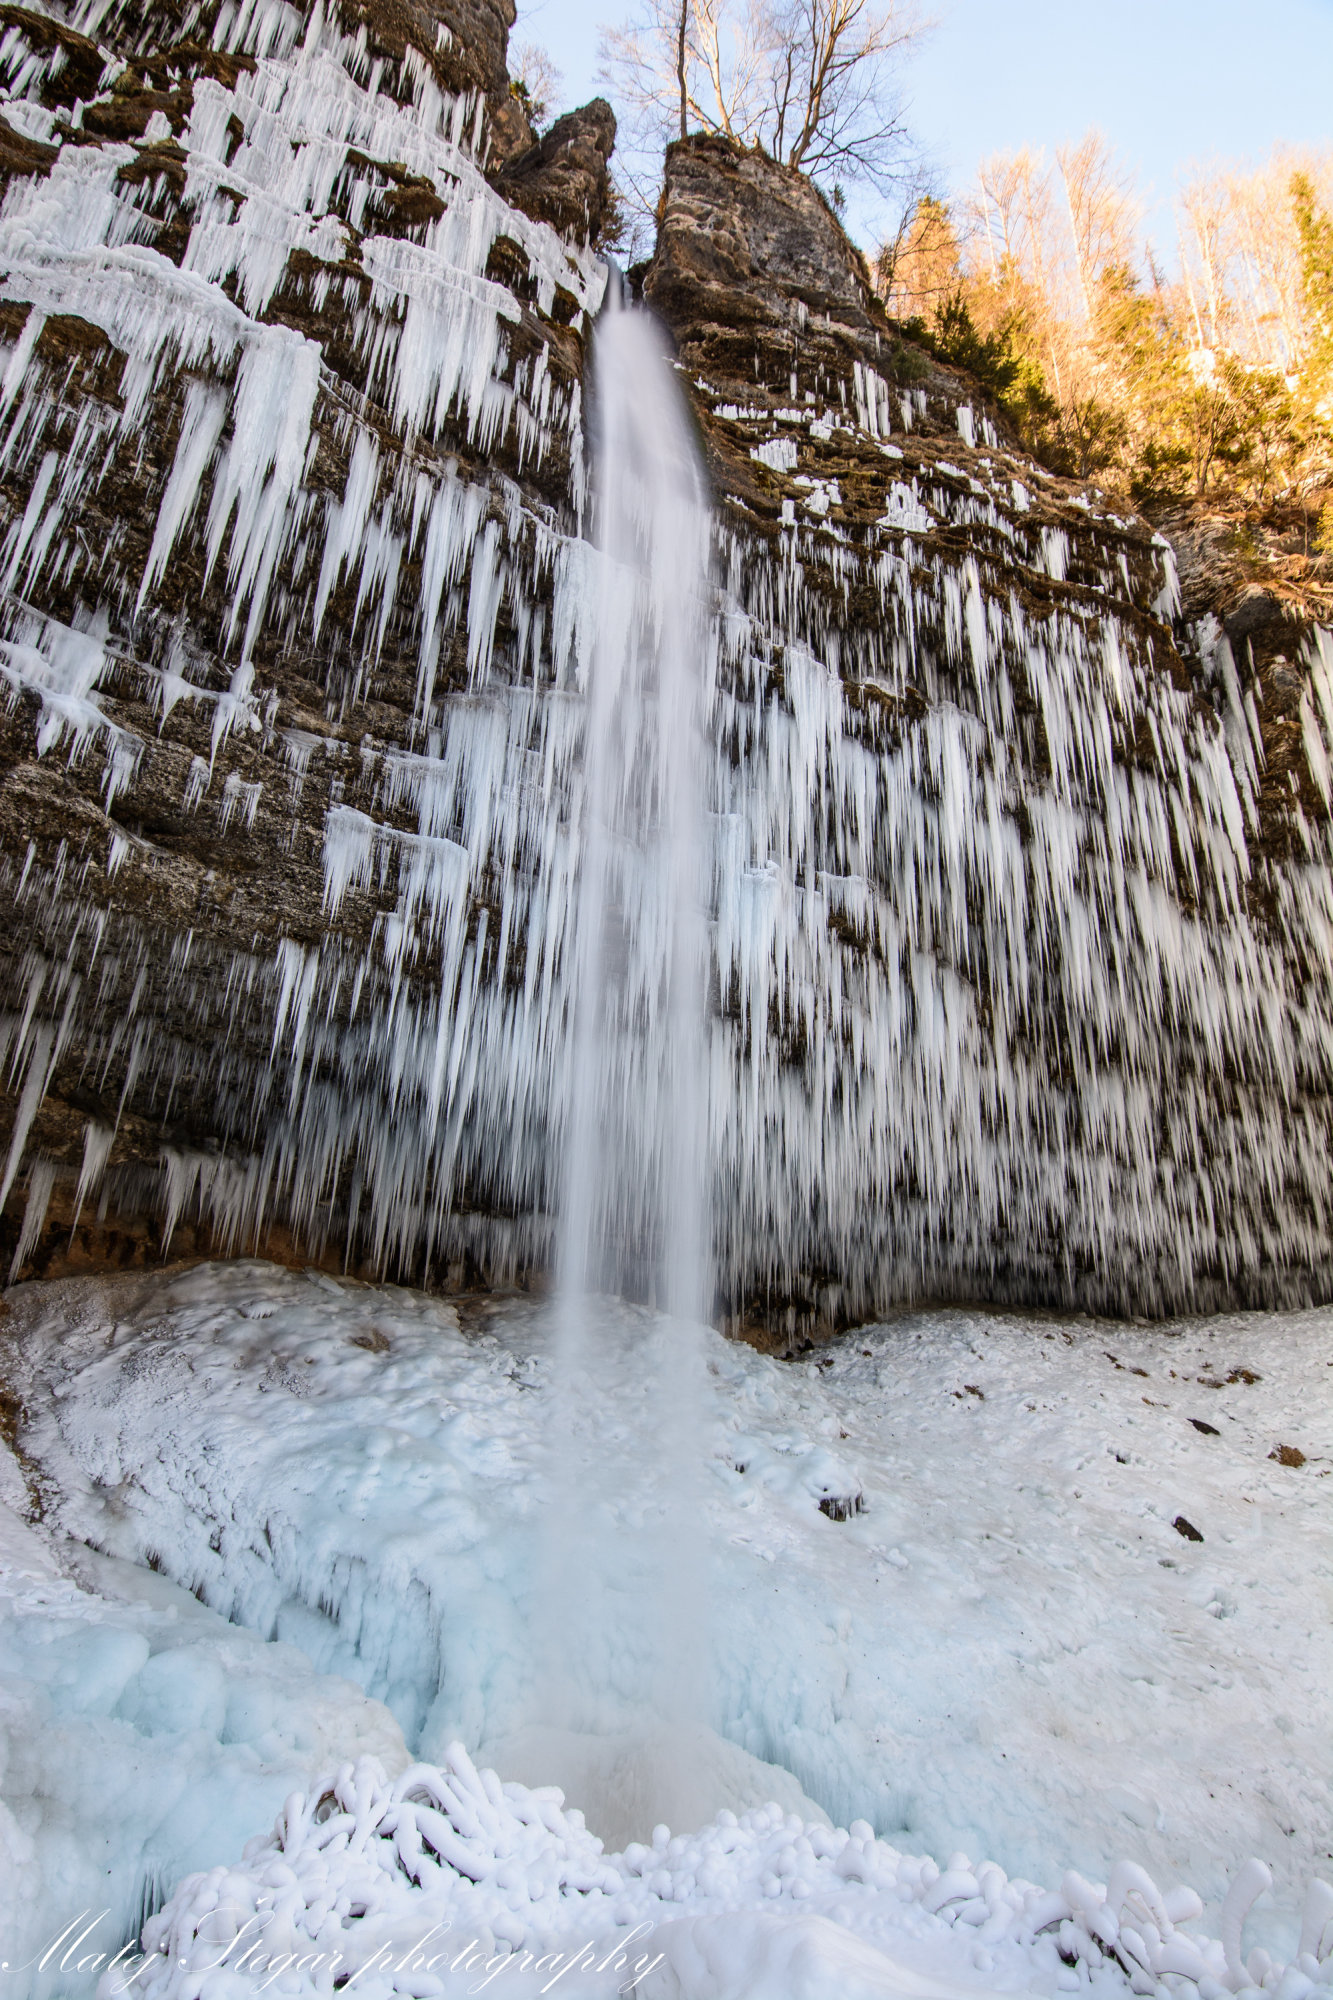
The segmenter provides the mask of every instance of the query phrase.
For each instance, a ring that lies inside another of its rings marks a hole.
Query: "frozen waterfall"
[[[0,211],[0,725],[9,814],[0,835],[0,1086],[11,1108],[0,1151],[18,1272],[63,1254],[76,1224],[97,1256],[281,1250],[360,1273],[468,1288],[543,1282],[553,1262],[672,1310],[666,1238],[699,1228],[673,1158],[708,1076],[715,1285],[729,1327],[790,1344],[913,1297],[1016,1299],[1148,1312],[1321,1296],[1331,1283],[1329,948],[1333,927],[1333,634],[1292,635],[1302,699],[1275,737],[1254,661],[1211,617],[1184,616],[1168,543],[1026,460],[944,382],[892,382],[891,343],[844,328],[842,375],[810,362],[816,326],[792,319],[791,376],[764,380],[748,335],[731,329],[687,383],[709,449],[731,455],[711,539],[718,607],[706,724],[706,1029],[668,1037],[681,866],[642,864],[644,826],[670,820],[679,773],[608,690],[604,744],[585,741],[585,693],[617,616],[652,637],[652,705],[684,722],[665,662],[692,604],[680,547],[647,597],[604,601],[600,582],[650,529],[691,540],[704,521],[667,497],[676,429],[642,391],[619,414],[665,480],[656,524],[617,502],[600,553],[588,538],[584,340],[607,279],[597,254],[515,209],[485,176],[475,92],[452,97],[411,65],[382,72],[322,8],[226,12],[227,57],[173,100],[174,141],[86,143],[41,96],[53,57],[27,15],[0,47],[8,119],[38,151]],[[584,760],[616,777],[598,865],[584,870]],[[625,953],[619,984],[578,1013],[590,921],[600,961]],[[569,1140],[576,1067],[592,1050],[606,1085]],[[625,1116],[627,1065],[672,1117]],[[604,1174],[601,1192],[565,1167],[569,1143]],[[627,892],[662,923],[626,925]]]

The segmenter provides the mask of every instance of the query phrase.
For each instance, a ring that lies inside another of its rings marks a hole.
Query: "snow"
[[[1103,1888],[1069,1872],[1055,1895],[955,1854],[946,1872],[875,1840],[864,1823],[845,1831],[784,1814],[777,1803],[738,1815],[726,1809],[693,1837],[655,1828],[652,1840],[611,1856],[556,1790],[505,1783],[453,1743],[441,1767],[411,1766],[391,1785],[373,1758],[344,1765],[307,1794],[289,1797],[270,1837],[251,1840],[240,1863],[192,1876],[144,1927],[134,1985],[158,2000],[197,1993],[222,1971],[227,1992],[328,1993],[335,1979],[384,1996],[476,1993],[502,1974],[504,1990],[545,1991],[540,1977],[558,1972],[585,1999],[628,1991],[680,2000],[883,2000],[955,2000],[988,1991],[1155,1992],[1158,1968],[1200,1990],[1255,1992],[1267,1956],[1240,1957],[1244,1919],[1270,1878],[1253,1859],[1237,1875],[1216,1941],[1184,1928],[1201,1913],[1198,1899],[1180,1888],[1163,1897],[1141,1867],[1121,1863]],[[1285,1972],[1286,1990],[1312,1996],[1333,1969],[1333,1893],[1320,1883],[1308,1901],[1301,1967]],[[107,2000],[119,1989],[109,1973],[97,1990]],[[1069,1978],[1067,1964],[1087,1966],[1091,1976]]]
[[[905,1314],[802,1364],[781,1364],[706,1335],[703,1712],[682,1732],[645,1704],[646,1667],[662,1637],[643,1550],[669,1491],[657,1456],[664,1346],[648,1313],[609,1303],[595,1315],[572,1425],[588,1526],[605,1558],[587,1636],[588,1728],[562,1737],[541,1721],[542,1664],[530,1644],[549,1542],[550,1311],[538,1301],[442,1300],[249,1262],[12,1290],[5,1367],[29,1415],[23,1438],[47,1497],[46,1531],[85,1540],[157,1591],[169,1584],[123,1566],[148,1561],[234,1623],[229,1639],[266,1657],[275,1638],[388,1703],[416,1754],[468,1789],[464,1742],[509,1785],[562,1785],[570,1805],[555,1867],[594,1868],[574,1808],[622,1854],[616,1891],[550,1884],[551,1861],[498,1888],[442,1876],[414,1889],[390,1841],[354,1863],[389,1870],[393,1912],[446,1908],[460,1938],[520,1911],[524,1939],[572,1938],[583,1927],[653,1915],[667,1993],[846,1991],[901,1992],[893,1968],[993,1991],[1124,1990],[1106,1946],[1149,1955],[1136,1990],[1239,1991],[1252,1983],[1297,2000],[1328,1978],[1329,1912],[1309,1881],[1328,1871],[1333,1822],[1328,1751],[1333,1657],[1325,1606],[1332,1568],[1333,1378],[1328,1311],[1145,1325],[955,1311]],[[283,1838],[238,1856],[274,1808],[227,1818],[230,1897],[273,1884]],[[395,1782],[364,1767],[348,1776],[378,1825]],[[185,1883],[169,1921],[189,1929],[214,1892]],[[1237,1944],[1238,1905],[1263,1887],[1251,1855],[1273,1876]],[[336,1758],[377,1753],[351,1728]],[[182,1839],[171,1874],[203,1865]]]
[[[0,1958],[9,1966],[29,1966],[79,1913],[103,1913],[80,1956],[113,1951],[136,1929],[145,1905],[161,1898],[181,1873],[233,1856],[289,1795],[352,1745],[398,1771],[408,1759],[395,1723],[356,1687],[316,1673],[296,1648],[264,1643],[209,1611],[168,1578],[25,1523],[28,1495],[13,1456],[0,1445],[0,1880]],[[60,1972],[61,1952],[27,1981],[0,1979],[6,1998],[91,1989],[96,1975],[79,1979],[73,1962]]]

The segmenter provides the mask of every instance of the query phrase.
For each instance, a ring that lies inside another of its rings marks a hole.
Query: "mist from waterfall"
[[[698,1514],[700,1327],[711,1303],[707,1151],[706,949],[702,722],[712,670],[707,594],[711,520],[694,437],[657,322],[615,301],[599,319],[593,347],[597,605],[586,689],[586,735],[578,800],[581,871],[573,939],[574,971],[558,1255],[554,1501],[545,1568],[542,1653],[551,1666],[543,1701],[556,1727],[601,1735],[651,1716],[677,1725],[695,1719],[702,1697],[692,1678],[705,1641]],[[641,1309],[643,1392],[655,1398],[655,1463],[627,1462],[610,1441],[584,1430],[582,1385],[599,1365],[599,1343],[624,1336],[624,1306]]]

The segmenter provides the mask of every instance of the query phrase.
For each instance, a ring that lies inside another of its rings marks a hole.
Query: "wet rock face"
[[[0,142],[11,205],[0,290],[10,451],[0,485],[5,601],[0,632],[0,868],[4,1181],[8,1265],[23,1212],[48,1218],[29,1250],[64,1244],[82,1204],[74,1261],[135,1261],[161,1252],[164,1148],[183,1163],[186,1247],[201,1185],[239,1187],[276,1104],[266,1081],[279,1012],[308,1033],[305,955],[372,955],[332,1004],[337,1037],[417,960],[409,1011],[451,1004],[442,987],[436,904],[420,937],[397,922],[399,862],[427,893],[448,875],[457,815],[434,791],[446,705],[494,675],[500,686],[550,664],[552,561],[577,531],[582,508],[582,343],[605,278],[587,245],[614,127],[603,106],[574,128],[582,213],[574,215],[570,148],[556,144],[524,168],[527,207],[560,211],[565,235],[507,203],[487,181],[506,94],[505,6],[348,8],[319,33],[290,5],[248,10],[249,32],[213,34],[218,8],[112,7],[91,39],[79,24],[6,10],[8,76],[29,78]],[[458,887],[450,940],[503,961],[520,947],[488,926],[485,869]],[[494,706],[480,703],[475,786],[498,782]],[[315,1254],[328,1230],[305,1219],[299,1250]],[[354,1117],[383,1123],[377,1089]],[[332,1078],[320,1059],[306,1075],[319,1093]],[[378,934],[390,920],[392,971]]]
[[[789,1217],[802,1257],[767,1239],[767,1281],[734,1297],[733,1325],[779,1345],[865,1308],[847,1274],[876,1266],[875,1296],[986,1294],[1153,1311],[1210,1298],[1300,1297],[1330,1285],[1328,1179],[1303,1135],[1330,1135],[1331,1011],[1305,979],[1316,936],[1306,868],[1328,884],[1333,641],[1180,522],[1180,585],[1170,544],[1143,523],[1025,461],[970,383],[909,347],[887,319],[833,214],[802,178],[721,139],[671,147],[657,249],[639,284],[672,332],[730,534],[729,605],[746,636],[736,650],[737,740],[744,741],[758,660],[772,698],[800,716],[811,655],[836,677],[837,696],[816,727],[820,828],[803,849],[824,895],[803,898],[800,865],[751,834],[752,884],[768,869],[829,929],[818,949],[844,968],[831,1012],[801,997],[789,943],[775,953],[791,983],[771,1007],[772,1092],[788,1136],[794,1077],[817,1099],[830,1036],[846,1049],[825,1097],[823,1133],[858,1126],[877,1167],[843,1169],[867,1191],[859,1213],[816,1220],[827,1183],[806,1168],[810,1207]],[[1247,994],[1268,993],[1287,1022],[1276,1095]],[[1285,1191],[1269,1215],[1223,1155],[1269,1162]],[[1122,1231],[1146,1207],[1154,1215],[1132,1270]],[[756,1009],[732,989],[737,1015],[753,1039]],[[1302,1135],[1276,1139],[1289,1102]]]

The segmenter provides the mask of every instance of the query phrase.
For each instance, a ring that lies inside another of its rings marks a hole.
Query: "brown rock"
[[[46,176],[58,154],[59,148],[32,140],[14,130],[7,120],[0,117],[0,182],[17,175]]]
[[[762,385],[790,395],[806,388],[818,391],[846,374],[865,347],[879,353],[892,335],[863,259],[848,240],[829,205],[807,177],[722,137],[696,136],[669,146],[656,250],[643,280],[643,296],[670,328],[686,366],[704,373],[747,373],[753,384],[755,360]]]
[[[597,243],[606,218],[609,198],[608,162],[616,136],[616,118],[606,100],[599,98],[557,120],[539,142],[522,153],[494,177],[498,191],[522,212],[582,241]]]

